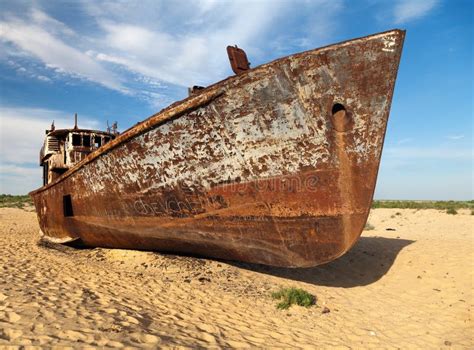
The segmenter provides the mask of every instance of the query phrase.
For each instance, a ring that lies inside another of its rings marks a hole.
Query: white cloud
[[[41,186],[42,180],[42,172],[40,167],[30,167],[0,164],[0,194],[10,194],[23,195]]]
[[[46,76],[42,75],[37,75],[36,77],[37,79],[42,81],[49,82],[52,80]]]
[[[0,151],[0,162],[4,164],[9,164],[38,163],[39,152],[43,142],[44,135],[44,131],[50,127],[53,119],[57,128],[71,128],[74,124],[74,118],[73,114],[55,110],[31,108],[0,107],[0,124],[1,128]],[[83,128],[90,128],[94,129],[99,127],[99,123],[95,120],[85,117],[79,116],[79,126]]]
[[[132,72],[180,86],[189,86],[195,84],[209,84],[225,77],[230,72],[225,49],[228,44],[236,44],[246,49],[249,53],[258,51],[259,41],[271,27],[269,26],[281,12],[284,3],[261,1],[259,2],[238,3],[228,2],[192,2],[186,5],[188,16],[186,22],[187,30],[181,32],[174,27],[168,28],[162,23],[168,21],[161,13],[157,15],[156,24],[138,22],[133,24],[133,13],[129,24],[121,15],[121,10],[114,8],[114,12],[97,10],[98,5],[94,8],[96,13],[107,14],[98,16],[96,20],[104,31],[104,35],[101,39],[100,51],[95,57],[99,60],[121,65]],[[203,16],[206,21],[205,25],[197,24]],[[172,9],[167,9],[172,13],[177,10],[178,4]],[[179,21],[183,19],[174,18]]]
[[[39,25],[44,28],[45,26],[51,32],[55,34],[62,34],[71,37],[77,37],[76,33],[63,23],[49,16],[42,11],[36,8],[32,8],[30,11],[30,15],[33,22]]]
[[[18,176],[23,177],[28,176],[36,176],[41,175],[41,170],[38,168],[34,168],[22,167],[15,165],[8,164],[10,165],[8,165],[0,164],[0,174],[3,174],[13,176]],[[4,193],[5,192],[0,192],[0,193]]]
[[[344,9],[343,1],[339,0],[328,1],[324,0],[315,0],[311,1],[303,1],[295,2],[298,6],[299,11],[305,14],[297,19],[296,23],[287,24],[282,26],[284,28],[290,26],[292,30],[286,30],[278,32],[267,41],[270,46],[273,58],[283,55],[287,55],[291,53],[312,49],[318,47],[327,45],[332,42],[331,38],[338,30],[342,22],[337,18]],[[285,12],[285,17],[291,18],[292,8],[287,8]]]
[[[59,34],[73,35],[72,30],[68,29],[65,25],[51,18],[39,10],[32,10],[27,20],[16,18],[0,21],[0,40],[5,43],[12,44],[22,51],[27,53],[33,57],[40,60],[48,67],[53,69],[57,72],[70,74],[78,78],[86,79],[103,85],[111,89],[122,91],[124,88],[120,80],[117,76],[104,68],[98,63],[78,49],[69,45],[61,39]]]
[[[394,8],[394,20],[396,24],[403,24],[412,20],[420,18],[428,14],[437,4],[439,0],[398,0]]]
[[[459,140],[464,138],[465,136],[464,134],[460,134],[458,135],[450,135],[444,136],[448,139],[453,140]]]
[[[41,1],[27,9],[18,7],[17,11],[0,13],[0,58],[18,72],[18,77],[36,79],[45,83],[62,80],[73,84],[75,79],[91,81],[141,100],[157,109],[185,95],[183,87],[212,84],[232,74],[225,49],[227,45],[238,45],[246,50],[253,67],[270,59],[316,46],[337,27],[337,13],[342,10],[342,0],[329,0],[299,1],[297,7],[293,1],[275,1],[271,0],[228,2],[213,0],[179,1],[169,2],[165,1],[145,0],[141,3],[108,1],[98,2],[83,1],[78,3],[81,15],[87,19],[88,28],[76,24],[73,31],[68,25],[38,8]],[[301,38],[288,36],[280,21],[291,17],[303,29]],[[278,42],[278,50],[275,50],[274,42]]]
[[[45,82],[50,82],[53,80],[52,79],[44,75],[37,73],[35,69],[32,69],[24,67],[20,64],[17,62],[10,60],[6,62],[10,67],[16,71],[20,76],[25,76],[30,78],[39,80]]]
[[[285,52],[312,48],[333,33],[337,25],[337,14],[343,9],[341,0],[318,0],[293,2],[289,1],[250,1],[228,2],[217,1],[161,2],[146,2],[139,8],[130,5],[120,6],[110,2],[93,3],[86,6],[104,32],[103,37],[96,38],[101,44],[94,57],[98,60],[120,65],[130,71],[169,83],[187,87],[195,84],[202,85],[211,84],[232,74],[225,50],[226,46],[235,44],[245,49],[253,66],[270,58],[274,59]],[[280,22],[292,17],[302,29],[301,38],[289,37]],[[294,16],[301,11],[306,15],[297,22]]]
[[[401,139],[397,141],[397,145],[400,145],[412,142],[414,140],[411,138],[405,138]]]
[[[45,81],[62,75],[91,81],[144,100],[143,96],[173,94],[172,88],[165,92],[166,83],[182,87],[211,84],[232,74],[225,49],[227,45],[238,45],[246,50],[253,66],[281,55],[314,47],[324,42],[338,26],[337,14],[343,9],[341,0],[287,1],[275,1],[271,0],[228,2],[214,0],[176,1],[171,2],[144,0],[140,3],[108,1],[97,2],[83,1],[78,4],[82,15],[87,18],[88,29],[75,26],[76,32],[66,24],[34,6],[25,13],[0,15],[0,43],[0,53],[7,59],[20,55],[40,60],[50,71],[37,72],[28,76]],[[280,21],[290,19],[299,27],[297,36],[288,37]]]
[[[0,193],[20,194],[24,194],[40,186],[41,182],[41,172],[39,166],[39,153],[43,143],[44,137],[44,130],[50,127],[53,119],[57,128],[69,128],[73,126],[74,122],[73,114],[61,111],[36,108],[28,108],[0,107]],[[96,129],[100,127],[99,122],[83,116],[79,116],[79,127],[84,128]]]

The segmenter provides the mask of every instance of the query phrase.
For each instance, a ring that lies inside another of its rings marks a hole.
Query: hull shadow
[[[377,281],[387,273],[390,269],[401,250],[415,241],[411,240],[377,237],[361,237],[353,248],[341,257],[327,264],[309,268],[284,268],[252,264],[235,262],[229,263],[237,267],[257,272],[271,275],[283,278],[312,284],[322,286],[339,287],[348,288],[368,285]]]

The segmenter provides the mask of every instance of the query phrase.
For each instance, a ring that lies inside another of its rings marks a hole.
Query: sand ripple
[[[36,214],[22,210],[2,208],[0,214],[0,346],[95,347],[114,348],[129,347],[154,348],[161,346],[232,348],[253,347],[308,348],[321,347],[390,348],[394,347],[437,348],[447,347],[472,348],[474,344],[472,333],[473,279],[473,231],[474,217],[467,212],[452,216],[432,210],[406,210],[378,209],[372,212],[370,222],[376,229],[367,232],[352,251],[337,261],[318,268],[294,270],[208,260],[146,252],[102,249],[77,249],[38,242]],[[309,309],[293,307],[286,311],[277,310],[269,295],[270,291],[286,286],[302,287],[318,297],[318,305]]]

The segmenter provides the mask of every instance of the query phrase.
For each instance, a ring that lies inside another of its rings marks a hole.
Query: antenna
[[[118,123],[116,120],[112,125],[112,133],[115,135],[119,134],[118,133],[117,131],[118,127]]]
[[[74,129],[78,129],[77,120],[77,113],[75,113],[75,122]]]
[[[55,126],[54,121],[53,119],[51,126],[51,131],[54,131],[55,130]]]

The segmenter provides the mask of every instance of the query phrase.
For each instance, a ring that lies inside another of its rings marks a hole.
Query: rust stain
[[[84,158],[71,160],[67,168],[31,194],[36,207],[41,229],[45,236],[59,241],[78,240],[90,246],[145,249],[182,252],[218,258],[292,267],[315,266],[332,260],[343,254],[356,242],[365,224],[372,200],[404,36],[404,31],[394,30],[285,57],[252,69],[239,70],[237,75],[205,88],[192,88],[188,98],[173,104],[114,138],[99,148],[86,148]],[[60,156],[72,157],[65,148],[49,158],[50,166],[60,169]],[[240,51],[231,52],[233,68],[247,66]]]

